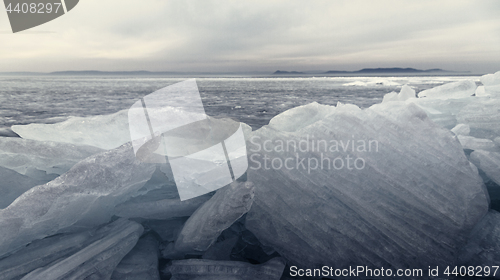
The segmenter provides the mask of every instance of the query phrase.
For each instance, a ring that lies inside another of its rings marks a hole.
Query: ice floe
[[[457,82],[449,83],[430,89],[419,92],[418,97],[421,98],[443,99],[460,98],[471,96],[475,93],[477,87],[475,82],[472,80],[461,81]]]
[[[72,117],[65,121],[53,124],[39,124],[17,125],[11,126],[12,130],[23,138],[41,141],[47,141],[60,142],[81,145],[87,145],[97,147],[103,149],[112,149],[122,145],[130,141],[130,136],[128,120],[128,110],[123,110],[113,114],[88,117]]]

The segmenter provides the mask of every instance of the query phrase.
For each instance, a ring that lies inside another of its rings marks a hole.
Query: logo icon
[[[169,163],[182,201],[199,196],[223,187],[233,182],[246,172],[248,164],[245,140],[241,123],[228,119],[217,119],[207,116],[204,109],[195,79],[191,79],[161,89],[146,96],[132,105],[128,112],[129,128],[135,155],[140,161],[154,163]]]
[[[29,29],[53,20],[63,15],[73,9],[78,4],[79,0],[4,0],[5,7],[7,12],[13,33],[19,32],[24,30]]]

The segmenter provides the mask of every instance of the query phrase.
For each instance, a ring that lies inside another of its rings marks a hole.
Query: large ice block
[[[394,101],[399,101],[398,94],[397,92],[392,91],[392,92],[385,94],[383,97],[382,103],[384,103]]]
[[[192,215],[200,206],[211,198],[211,195],[205,195],[197,197],[181,202],[179,198],[173,199],[163,199],[143,202],[139,201],[138,202],[130,201],[117,206],[115,214],[120,217],[133,218],[139,218],[163,220],[180,217],[187,217]]]
[[[130,141],[130,136],[128,120],[128,110],[122,110],[114,114],[85,117],[71,117],[67,120],[63,122],[52,124],[41,124],[15,125],[10,128],[23,138],[41,141],[47,141],[68,143],[78,145],[88,145],[104,149],[111,149],[116,148]]]
[[[496,146],[494,142],[492,140],[488,139],[477,138],[470,136],[462,135],[458,135],[457,137],[461,144],[464,149],[477,150],[496,150]]]
[[[414,89],[407,85],[404,85],[401,89],[398,95],[399,102],[400,101],[407,101],[405,100],[416,98],[416,93]]]
[[[293,265],[310,268],[332,265],[341,268],[363,265],[379,268],[426,268],[430,266],[454,264],[457,254],[475,224],[484,216],[488,209],[488,196],[477,171],[471,166],[458,141],[451,132],[438,126],[429,119],[424,111],[412,103],[388,102],[363,110],[351,105],[330,107],[330,113],[321,113],[326,117],[305,124],[297,122],[298,129],[294,131],[293,124],[285,121],[281,125],[265,126],[251,134],[248,144],[250,163],[247,179],[255,184],[255,202],[246,217],[246,226],[264,245],[272,247]],[[316,117],[316,112],[307,113],[312,107],[302,106],[294,109],[294,113],[307,120]]]
[[[115,269],[111,277],[112,280],[160,280],[158,265],[159,254],[158,241],[153,235],[149,234],[139,239],[136,245],[121,261]]]
[[[500,86],[495,78],[500,72],[493,74],[489,74],[482,77],[481,80],[484,85],[479,87],[474,91],[475,85],[473,80],[468,80],[447,84],[420,92],[418,97],[426,97],[409,100],[423,109],[433,121],[443,127],[451,129],[458,124],[464,124],[470,127],[470,136],[481,138],[487,138],[491,140],[500,134],[500,114],[497,108],[500,104]],[[471,96],[474,92],[475,96]]]
[[[468,97],[472,96],[474,94],[477,87],[475,82],[472,80],[465,80],[461,81],[449,83],[430,89],[419,92],[418,95],[419,98],[445,99],[450,99]]]
[[[464,123],[469,125],[473,129],[480,130],[476,132],[492,132],[496,136],[500,135],[500,112],[498,109],[500,106],[500,98],[475,98],[468,104],[461,109],[456,111],[456,118],[459,123]]]
[[[22,280],[37,280],[88,279],[110,279],[113,272],[116,267],[122,259],[136,244],[143,231],[143,227],[139,224],[122,218],[107,226],[113,228],[108,235],[94,242],[72,255],[68,257],[60,259],[50,264],[45,267],[39,268],[26,275]]]
[[[14,170],[22,174],[26,175],[29,169],[34,169],[41,170],[46,172],[60,175],[67,171],[78,162],[92,155],[102,152],[103,150],[95,147],[55,142],[45,142],[33,140],[11,137],[0,137],[0,166]]]
[[[31,189],[23,194],[7,208],[0,211],[0,257],[29,243],[33,240],[40,239],[61,232],[66,232],[84,228],[90,228],[108,222],[114,211],[114,206],[125,201],[148,181],[156,168],[154,164],[148,164],[138,161],[134,155],[130,142],[116,149],[91,156],[78,163],[67,172],[49,183]]]
[[[258,280],[279,280],[283,272],[286,263],[280,258],[274,258],[263,264],[257,265],[253,265],[248,263],[232,261],[218,261],[198,259],[192,259],[173,261],[171,266],[167,269],[171,272],[172,276],[171,280]]]
[[[281,130],[286,131],[294,131],[324,118],[328,115],[332,113],[332,107],[330,106],[320,104],[316,102],[314,102],[303,106],[290,109],[272,118],[269,123],[269,126],[274,127],[280,127]]]
[[[500,186],[500,153],[481,150],[477,150],[472,152],[470,156],[470,160],[480,169],[493,181]]]
[[[468,125],[464,124],[457,124],[451,131],[457,135],[461,135],[468,136],[470,132],[470,127]]]
[[[451,91],[451,97],[444,95],[442,99],[434,98],[423,98],[413,99],[409,101],[414,103],[423,109],[433,121],[443,127],[451,129],[458,124],[464,124],[470,126],[470,136],[481,138],[487,138],[491,140],[500,134],[500,112],[497,110],[500,105],[500,98],[493,95],[487,96],[469,96],[465,95],[460,97],[460,95],[454,96]]]
[[[254,194],[254,187],[252,183],[248,182],[235,182],[217,191],[215,195],[203,205],[188,219],[175,242],[175,250],[182,253],[201,252],[205,251],[215,242],[222,231],[228,228],[243,215],[248,212],[253,202]]]
[[[125,220],[120,220],[105,226],[87,231],[70,234],[64,234],[52,236],[41,240],[36,240],[20,250],[9,256],[0,260],[0,280],[19,279],[34,270],[48,265],[56,261],[72,257],[74,258],[74,254],[93,243],[105,238],[109,238],[123,230],[129,227],[138,228],[137,224],[133,222],[129,222]]]
[[[489,86],[500,85],[500,71],[497,72],[493,74],[488,74],[481,76],[480,81],[481,79],[481,83],[485,86]]]
[[[384,103],[392,101],[406,101],[410,99],[415,99],[416,97],[416,93],[414,89],[407,85],[404,85],[401,89],[399,93],[399,94],[395,92],[394,91],[384,95],[382,103]]]

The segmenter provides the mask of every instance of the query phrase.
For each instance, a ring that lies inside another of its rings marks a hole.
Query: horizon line
[[[66,70],[46,72],[26,71],[8,71],[0,72],[0,74],[9,75],[21,74],[42,75],[93,75],[142,75],[194,75],[229,75],[233,74],[240,75],[250,74],[271,75],[291,75],[295,76],[300,75],[313,75],[317,74],[332,75],[344,75],[361,74],[365,75],[378,74],[406,74],[410,75],[415,74],[419,75],[434,74],[467,74],[473,75],[488,74],[482,72],[478,73],[467,71],[461,71],[445,70],[438,68],[427,69],[423,70],[409,67],[405,68],[397,67],[384,67],[382,68],[363,68],[359,70],[350,71],[346,70],[304,70],[300,71],[292,70],[284,70],[266,71],[262,70],[244,71],[216,71],[212,72],[208,71],[161,71],[139,70],[112,71],[104,70]]]

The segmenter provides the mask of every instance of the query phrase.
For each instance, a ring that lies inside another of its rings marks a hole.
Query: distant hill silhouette
[[[52,72],[48,74],[51,75],[161,75],[176,74],[176,72],[161,72],[139,71],[101,71],[89,70],[87,71],[62,71]]]
[[[185,72],[163,71],[159,72],[138,70],[139,71],[108,71],[87,70],[83,71],[59,71],[47,73],[35,72],[0,72],[0,75],[17,75],[24,76],[47,75],[88,76],[152,76],[161,75],[166,76],[191,75],[189,76],[198,75],[269,75],[269,72],[264,71],[258,72]],[[326,72],[321,70],[315,71],[287,71],[277,70],[271,75],[279,75],[284,76],[288,75],[292,76],[299,75],[342,75],[350,76],[357,75],[365,75],[369,76],[378,75],[413,75],[411,74],[420,75],[418,74],[424,75],[428,74],[432,75],[461,74],[469,74],[469,71],[463,71],[459,72],[440,69],[431,69],[423,70],[412,68],[366,68],[356,71],[345,71],[331,70]]]
[[[300,74],[305,74],[304,72],[292,71],[285,71],[277,70],[277,71],[272,74],[275,75],[291,75],[289,74],[293,75]]]
[[[468,71],[464,72],[458,72],[440,69],[439,68],[423,70],[419,69],[411,68],[402,68],[395,67],[391,68],[364,68],[360,70],[354,71],[331,70],[326,72],[322,71],[307,71],[303,72],[297,71],[286,71],[278,70],[273,73],[273,75],[315,75],[319,74],[350,75],[360,75],[395,74],[416,74],[414,75],[423,74],[433,74],[440,75],[438,74],[457,73],[469,73]]]
[[[454,72],[440,69],[433,69],[423,70],[411,68],[365,68],[360,70],[354,71],[338,71],[334,70],[325,72],[327,74],[366,74],[387,73],[433,73]]]

